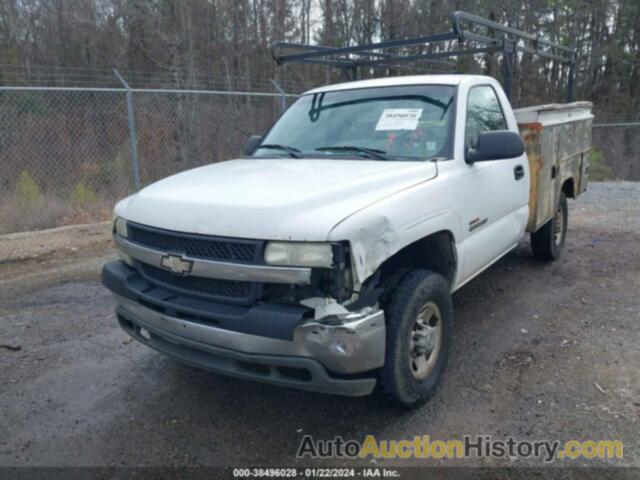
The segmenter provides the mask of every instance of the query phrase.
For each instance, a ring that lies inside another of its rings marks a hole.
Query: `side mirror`
[[[244,151],[245,155],[250,156],[252,155],[262,141],[262,136],[258,135],[251,135],[246,141],[244,147]]]
[[[523,140],[519,134],[508,130],[502,130],[498,131],[491,131],[480,134],[478,140],[477,148],[467,151],[465,160],[469,164],[480,161],[486,161],[515,158],[523,154],[525,148]]]

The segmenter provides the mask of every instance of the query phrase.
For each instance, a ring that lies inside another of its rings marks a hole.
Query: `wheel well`
[[[566,179],[562,186],[562,192],[566,194],[564,195],[569,198],[575,198],[575,187],[573,178]]]
[[[384,262],[380,268],[381,272],[381,279],[383,280],[399,270],[409,268],[423,268],[431,270],[441,274],[450,284],[453,282],[456,271],[457,256],[456,255],[454,238],[450,231],[440,231],[423,238],[405,247]]]

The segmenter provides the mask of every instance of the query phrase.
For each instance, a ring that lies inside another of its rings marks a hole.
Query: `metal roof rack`
[[[332,47],[281,42],[272,45],[271,52],[277,64],[296,63],[329,65],[341,69],[349,79],[355,80],[360,77],[358,69],[366,68],[377,69],[394,67],[406,62],[427,62],[435,66],[446,67],[454,66],[449,62],[445,62],[447,58],[486,53],[500,52],[503,56],[503,86],[507,96],[511,97],[511,90],[514,55],[518,52],[528,53],[567,64],[569,68],[567,87],[567,101],[572,101],[576,50],[514,28],[462,11],[457,11],[451,15],[452,30],[446,33],[346,47]],[[440,50],[410,54],[389,53],[389,50],[411,46],[426,47],[442,47]],[[485,29],[485,34],[471,32],[472,28]],[[450,44],[453,40],[458,42],[454,48]]]

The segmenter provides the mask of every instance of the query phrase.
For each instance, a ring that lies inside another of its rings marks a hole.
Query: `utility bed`
[[[530,215],[527,230],[533,232],[537,230],[554,216],[557,201],[560,190],[566,179],[573,178],[573,185],[564,193],[570,197],[576,197],[586,190],[588,182],[589,160],[589,153],[591,149],[592,102],[574,102],[565,104],[548,104],[523,108],[514,110],[521,134],[524,140],[528,158],[531,178],[529,207]]]

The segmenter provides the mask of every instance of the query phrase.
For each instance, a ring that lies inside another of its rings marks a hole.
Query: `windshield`
[[[422,160],[435,157],[450,157],[455,88],[451,86],[435,85],[419,85],[421,86],[383,87],[320,93],[302,96],[279,119],[261,142],[261,146],[254,152],[253,157],[280,156],[296,157],[367,158],[379,160]]]

